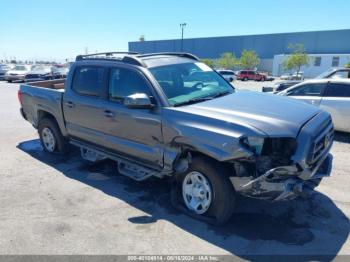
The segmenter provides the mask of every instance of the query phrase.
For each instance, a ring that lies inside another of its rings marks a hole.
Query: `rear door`
[[[331,114],[336,131],[337,130],[348,132],[350,132],[350,84],[342,83],[336,83],[330,82],[328,85],[323,98],[321,102],[321,108],[327,111]]]
[[[320,105],[325,88],[327,84],[328,83],[306,83],[304,84],[299,86],[291,90],[287,95],[291,97],[308,103],[313,105],[318,106]]]
[[[103,93],[106,88],[107,81],[107,68],[99,66],[84,66],[86,65],[76,67],[74,73],[72,84],[72,86],[67,88],[64,96],[63,109],[67,130],[70,136],[96,144],[101,145],[104,143],[105,138],[101,128],[101,121],[104,117],[104,104]]]

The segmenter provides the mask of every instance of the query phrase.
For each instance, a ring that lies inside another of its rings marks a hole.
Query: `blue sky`
[[[0,58],[9,58],[14,56],[18,59],[57,59],[72,58],[81,53],[88,47],[89,52],[119,50],[127,50],[129,41],[137,41],[140,35],[145,35],[146,40],[171,39],[180,37],[180,23],[185,22],[189,25],[185,28],[185,38],[234,35],[241,35],[288,32],[341,29],[350,28],[349,18],[350,0],[247,0],[174,0],[170,1],[162,0],[57,0],[53,1],[41,0],[0,0]]]

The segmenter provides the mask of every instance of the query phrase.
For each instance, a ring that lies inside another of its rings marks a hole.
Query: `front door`
[[[110,69],[109,78],[109,88],[108,101],[105,107],[105,112],[108,113],[101,123],[101,128],[106,135],[105,146],[106,147],[123,155],[153,166],[162,167],[163,163],[163,149],[162,144],[163,140],[161,126],[161,108],[156,105],[151,109],[133,109],[126,107],[123,103],[124,97],[137,93],[144,93],[148,95],[152,98],[154,95],[152,87],[142,73],[131,68],[125,67],[115,67]]]

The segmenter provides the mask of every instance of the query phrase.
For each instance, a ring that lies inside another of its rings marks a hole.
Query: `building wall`
[[[289,33],[257,35],[238,36],[216,37],[202,38],[184,39],[184,52],[190,52],[202,58],[218,58],[223,52],[232,52],[238,57],[244,49],[255,50],[261,59],[271,59],[278,54],[286,54],[291,53],[287,46],[291,43],[300,43],[304,44],[305,48],[308,53],[321,54],[350,54],[350,29],[344,30],[317,31],[311,32]],[[135,42],[129,42],[129,51],[134,51],[142,53],[163,52],[180,52],[181,44],[181,40],[175,39],[173,40],[166,40]]]
[[[309,54],[309,64],[306,66],[302,66],[301,70],[304,74],[304,78],[311,78],[315,77],[329,69],[333,67],[341,67],[350,61],[350,54]],[[284,70],[283,65],[284,62],[289,55],[275,55],[273,61],[273,68],[272,72],[274,76],[280,76],[283,74],[289,72]],[[333,57],[339,57],[339,65],[332,66]],[[321,59],[320,65],[315,65],[315,61],[316,57],[320,57]],[[295,72],[289,71],[290,74]]]

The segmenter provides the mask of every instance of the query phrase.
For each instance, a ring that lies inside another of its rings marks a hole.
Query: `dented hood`
[[[244,123],[245,126],[250,126],[259,130],[269,136],[274,137],[296,137],[301,127],[314,116],[320,112],[320,109],[309,104],[286,97],[249,91],[238,91],[232,94],[211,100],[177,108],[178,110],[197,115],[233,123]]]

